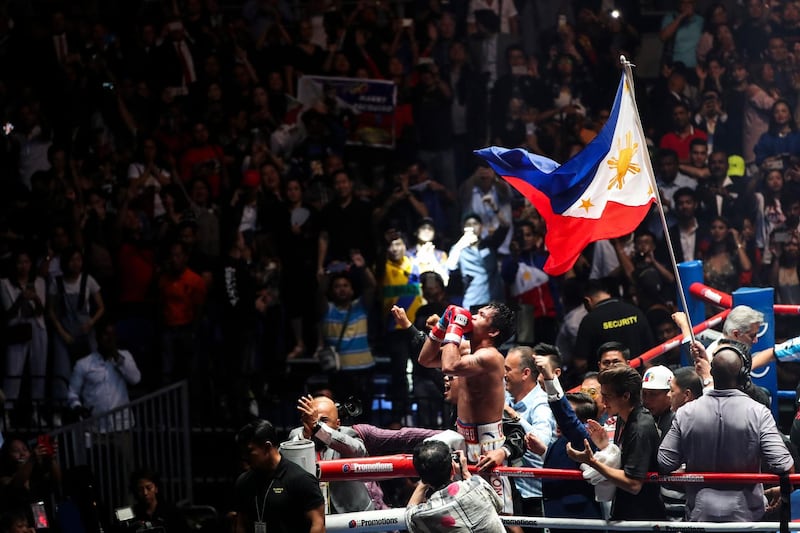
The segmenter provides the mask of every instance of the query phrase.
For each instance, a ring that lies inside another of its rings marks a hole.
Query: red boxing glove
[[[472,331],[472,314],[467,310],[459,307],[454,309],[453,313],[450,319],[450,323],[447,327],[443,342],[460,344],[464,334]]]
[[[434,326],[429,333],[429,338],[439,343],[443,342],[447,328],[452,318],[454,311],[460,308],[454,305],[449,305],[441,316],[438,322]]]

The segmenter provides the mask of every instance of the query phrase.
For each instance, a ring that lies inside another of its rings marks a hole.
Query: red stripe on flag
[[[511,176],[502,176],[505,180],[531,201],[545,221],[547,228],[545,242],[550,255],[544,267],[545,272],[551,275],[560,275],[568,271],[588,244],[598,240],[616,238],[627,234],[635,230],[647,214],[654,199],[642,206],[632,206],[609,201],[600,219],[593,219],[565,216],[554,213],[548,197],[525,181]]]

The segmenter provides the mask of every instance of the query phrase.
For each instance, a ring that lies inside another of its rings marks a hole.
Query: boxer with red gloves
[[[469,333],[472,329],[472,315],[468,310],[454,305],[450,305],[446,309],[435,325],[430,330],[429,337],[436,342],[441,343],[453,343],[460,344],[465,333]]]
[[[465,309],[455,306],[448,307],[438,321],[433,324],[431,334],[424,344],[418,359],[421,365],[430,368],[439,368],[447,375],[459,376],[459,385],[456,399],[457,415],[457,429],[467,442],[467,459],[481,470],[488,471],[498,464],[503,464],[505,439],[502,428],[502,418],[505,395],[504,377],[504,358],[497,348],[513,333],[514,314],[505,304],[490,304],[483,307],[473,316]],[[512,513],[511,490],[508,478],[491,475],[491,482],[503,499],[505,513]],[[462,353],[461,342],[465,333],[470,333],[470,353]]]

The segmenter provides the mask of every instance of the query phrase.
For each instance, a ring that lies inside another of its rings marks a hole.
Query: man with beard
[[[698,199],[697,194],[693,189],[686,187],[681,187],[673,193],[673,208],[672,212],[678,223],[669,228],[669,235],[677,263],[699,259],[703,251],[710,245],[710,235],[708,229],[701,227],[696,217],[698,206]],[[658,247],[661,252],[658,256],[660,262],[669,261],[664,252],[667,246],[663,245]]]

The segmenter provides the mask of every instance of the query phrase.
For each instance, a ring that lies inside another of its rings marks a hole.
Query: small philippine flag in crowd
[[[487,148],[476,151],[477,155],[483,157],[500,176],[532,202],[545,220],[547,227],[546,243],[550,255],[543,269],[550,275],[561,275],[573,266],[583,249],[591,242],[618,237],[632,232],[644,218],[655,199],[650,166],[645,159],[649,156],[645,139],[635,105],[631,87],[623,73],[609,120],[598,135],[579,153],[562,165],[545,157],[532,154],[522,149]]]

